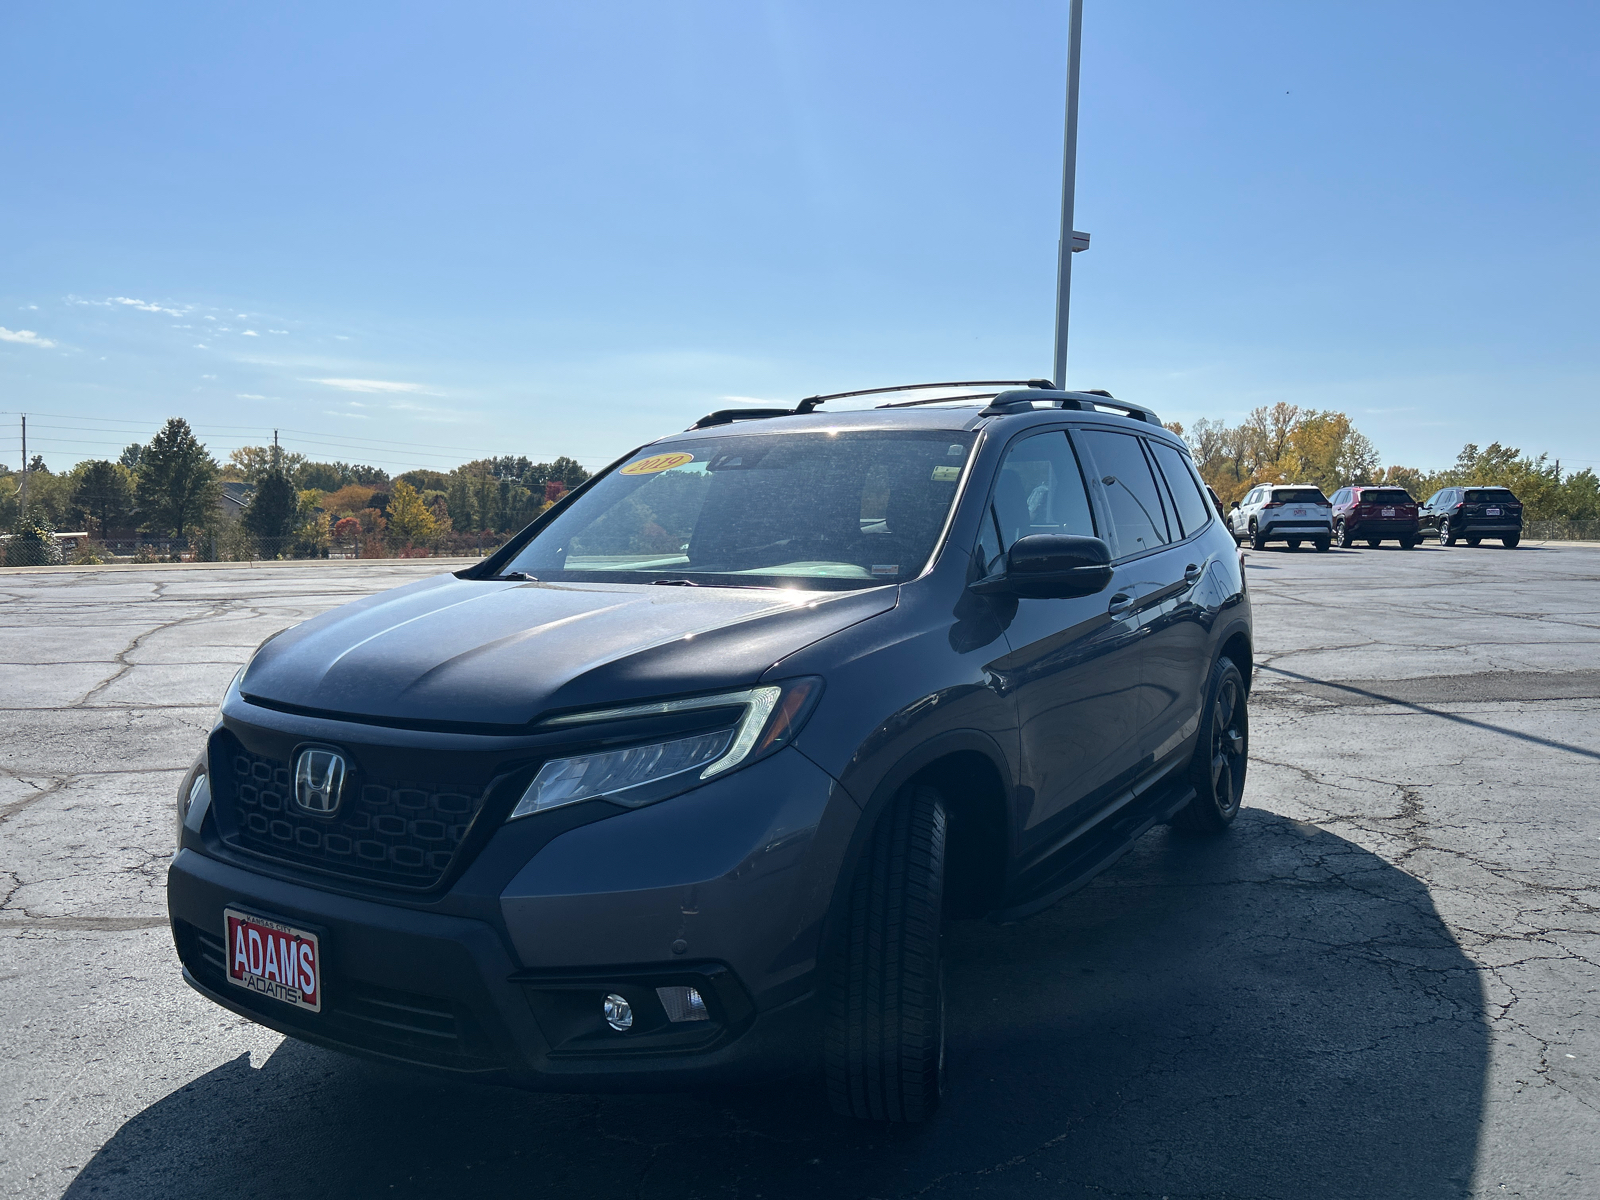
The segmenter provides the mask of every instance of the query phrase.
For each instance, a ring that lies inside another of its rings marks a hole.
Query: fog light
[[[613,993],[605,996],[603,1003],[603,1015],[608,1025],[616,1031],[625,1032],[631,1028],[634,1018],[631,1006],[623,996]]]
[[[657,987],[658,997],[670,1022],[677,1023],[710,1020],[703,996],[693,987],[681,986]]]

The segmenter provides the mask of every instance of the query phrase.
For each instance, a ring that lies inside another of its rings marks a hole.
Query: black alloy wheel
[[[1451,530],[1449,518],[1445,517],[1440,519],[1438,530],[1438,541],[1441,546],[1449,547],[1456,545],[1456,538]]]
[[[922,783],[906,786],[880,818],[852,880],[845,927],[838,936],[831,966],[823,1055],[828,1099],[835,1112],[872,1121],[919,1122],[934,1114],[945,1090],[945,999],[943,949],[946,814],[939,791]]]
[[[1190,781],[1195,791],[1194,798],[1171,819],[1174,826],[1194,833],[1220,833],[1232,823],[1241,806],[1248,763],[1249,740],[1247,694],[1242,675],[1231,659],[1223,657],[1212,668],[1207,707],[1203,714],[1199,741],[1190,770]]]

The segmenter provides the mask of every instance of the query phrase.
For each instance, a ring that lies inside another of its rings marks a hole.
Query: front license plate
[[[320,969],[320,947],[315,934],[257,916],[227,908],[224,912],[229,982],[248,990],[294,1006],[317,1012],[321,1009]]]
[[[1501,516],[1501,509],[1492,507],[1486,509],[1486,515],[1491,516]]]
[[[1395,516],[1395,509],[1391,507],[1386,507],[1381,510],[1381,515],[1385,517],[1391,517]]]

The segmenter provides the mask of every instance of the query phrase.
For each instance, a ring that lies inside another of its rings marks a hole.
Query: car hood
[[[899,590],[894,585],[852,592],[462,580],[448,575],[411,584],[322,614],[268,641],[251,663],[239,687],[247,700],[271,706],[400,722],[522,727],[544,712],[752,684],[777,661],[823,637],[894,607]]]

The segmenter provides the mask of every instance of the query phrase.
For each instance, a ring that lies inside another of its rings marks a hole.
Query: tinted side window
[[[1009,448],[998,476],[990,509],[985,515],[987,528],[980,535],[980,552],[990,559],[983,565],[990,574],[998,567],[996,560],[1020,537],[1041,533],[1098,536],[1083,481],[1074,452],[1064,432],[1057,430],[1026,437]]]
[[[1170,489],[1185,536],[1194,534],[1210,519],[1200,483],[1187,457],[1175,448],[1165,444],[1151,441],[1147,442]]]
[[[1107,503],[1112,523],[1109,540],[1115,558],[1128,557],[1166,544],[1169,540],[1166,519],[1156,483],[1137,437],[1129,434],[1089,429],[1075,434],[1094,464],[1092,469]]]

